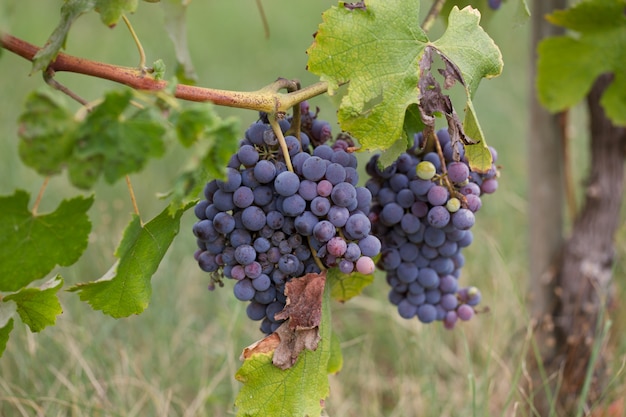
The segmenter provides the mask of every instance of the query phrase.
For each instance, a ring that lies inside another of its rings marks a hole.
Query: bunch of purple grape
[[[275,331],[282,322],[274,316],[286,306],[285,282],[309,273],[318,273],[324,268],[338,267],[343,273],[357,272],[370,275],[376,269],[372,258],[380,253],[381,243],[371,232],[371,224],[368,215],[372,198],[369,189],[358,186],[357,161],[354,155],[346,151],[350,145],[346,140],[337,139],[332,147],[326,144],[330,136],[330,124],[317,119],[305,103],[301,107],[307,127],[298,138],[290,134],[290,120],[284,118],[280,123],[294,171],[288,170],[286,161],[272,128],[263,118],[249,127],[237,153],[233,155],[228,165],[226,179],[208,181],[204,190],[204,197],[194,209],[199,221],[192,226],[199,248],[194,255],[201,269],[211,274],[210,290],[215,288],[215,284],[223,285],[221,276],[235,280],[234,294],[237,299],[250,302],[247,308],[247,314],[251,320],[261,320],[261,330],[267,334]]]
[[[439,130],[436,136],[445,160],[445,168],[437,152],[426,152],[421,148],[422,135],[416,135],[416,145],[403,154],[390,166],[384,169],[378,164],[379,155],[373,156],[367,165],[366,170],[370,177],[366,184],[373,197],[373,205],[369,215],[376,236],[380,236],[382,241],[382,254],[378,266],[386,272],[386,279],[391,288],[388,298],[396,306],[401,317],[408,319],[416,316],[423,324],[441,320],[447,328],[453,328],[458,319],[469,320],[474,314],[474,308],[481,300],[480,291],[474,287],[461,288],[458,283],[464,260],[462,248],[467,247],[473,240],[471,229],[475,220],[475,214],[481,207],[481,195],[492,193],[497,189],[496,151],[490,148],[494,163],[486,174],[471,172],[464,156],[464,149],[461,143],[452,143],[447,130]]]

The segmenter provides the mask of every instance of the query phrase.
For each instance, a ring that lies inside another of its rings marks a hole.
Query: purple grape
[[[416,316],[418,311],[418,306],[405,299],[398,303],[397,307],[399,316],[406,319],[410,319]]]
[[[340,257],[344,255],[347,249],[347,244],[345,240],[341,237],[336,236],[327,241],[326,246],[328,253],[336,257]]]
[[[427,195],[428,201],[431,205],[436,206],[443,206],[446,202],[448,200],[449,194],[448,190],[442,186],[436,185],[431,187]]]
[[[289,171],[285,171],[277,175],[274,181],[274,188],[276,192],[280,195],[285,196],[290,196],[296,193],[300,186],[300,180],[297,174]]]
[[[435,307],[429,304],[423,304],[419,306],[416,313],[419,320],[423,323],[429,323],[435,320],[437,315],[437,311]]]
[[[310,205],[310,209],[312,213],[319,217],[325,216],[328,212],[331,206],[330,201],[325,197],[318,196],[311,201]]]
[[[241,164],[247,167],[253,167],[259,160],[259,154],[257,150],[253,146],[249,145],[243,145],[238,151],[237,155]]]
[[[253,301],[248,304],[246,309],[246,313],[248,317],[252,320],[257,321],[261,320],[266,317],[266,305]]]
[[[444,227],[449,223],[450,219],[450,214],[448,210],[443,206],[433,206],[429,211],[427,217],[428,224],[433,227],[440,229]]]
[[[472,307],[466,304],[462,304],[457,308],[456,312],[458,316],[458,318],[464,321],[468,321],[469,320],[473,317],[474,313],[474,311]]]
[[[502,1],[503,0],[488,0],[488,4],[490,8],[494,10],[498,10],[500,8]]]
[[[313,235],[318,241],[322,242],[326,242],[330,240],[334,236],[336,232],[336,228],[333,224],[326,220],[322,220],[313,227]]]
[[[317,181],[323,178],[326,172],[326,164],[325,160],[317,156],[313,156],[304,161],[302,168],[302,173],[305,179],[313,181]]]
[[[237,282],[233,288],[233,291],[236,298],[241,301],[249,301],[253,299],[257,291],[253,288],[251,279],[246,278]]]
[[[352,201],[356,201],[356,190],[353,185],[343,182],[334,186],[331,194],[331,198],[335,205],[342,207],[348,207]]]
[[[257,181],[263,184],[271,182],[275,178],[276,174],[276,166],[272,162],[265,160],[260,160],[254,167],[254,173]]]
[[[481,186],[481,191],[486,194],[490,194],[495,192],[496,191],[498,187],[498,183],[497,179],[493,178],[489,178],[484,181],[483,182]]]
[[[452,217],[452,224],[457,228],[461,230],[467,230],[471,228],[474,224],[475,220],[474,214],[470,210],[466,209],[460,209],[450,217]]]
[[[348,238],[357,240],[365,238],[370,233],[371,229],[371,224],[367,216],[361,213],[355,213],[349,217],[344,227],[346,235]]]
[[[454,183],[462,183],[466,181],[469,175],[469,167],[465,163],[461,162],[452,162],[447,166],[448,174],[448,178]]]
[[[266,224],[266,216],[262,209],[256,206],[251,206],[244,209],[241,216],[242,221],[245,228],[251,231],[258,231],[262,229]]]
[[[375,257],[380,253],[381,247],[381,242],[376,236],[372,235],[366,235],[363,239],[359,240],[358,245],[360,249],[363,256],[371,257]],[[340,256],[339,254],[334,256]]]

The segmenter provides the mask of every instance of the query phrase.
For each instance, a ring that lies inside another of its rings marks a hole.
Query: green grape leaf
[[[307,51],[309,56],[308,69],[329,83],[328,94],[334,94],[340,85],[349,82],[347,94],[343,97],[338,113],[338,119],[342,128],[358,139],[365,150],[388,150],[382,161],[393,161],[405,149],[401,149],[402,139],[407,143],[406,133],[415,125],[416,117],[410,113],[411,119],[405,122],[407,111],[419,104],[421,109],[429,107],[426,102],[433,97],[420,90],[419,85],[425,67],[421,65],[425,49],[432,48],[459,71],[458,77],[464,86],[469,100],[474,93],[481,79],[497,76],[502,70],[502,59],[499,49],[479,25],[480,13],[469,6],[461,10],[454,6],[450,14],[448,28],[439,40],[431,42],[420,28],[419,15],[420,0],[369,0],[360,8],[334,7],[325,12],[313,44]],[[485,141],[482,137],[472,138],[477,142]],[[435,117],[432,113],[424,117]],[[446,74],[446,88],[449,80]]]
[[[174,124],[178,139],[183,146],[188,147],[198,142],[202,139],[206,138],[206,134],[213,128],[221,122],[210,103],[197,104],[183,108],[180,112],[173,113],[170,118]]]
[[[45,176],[59,173],[62,169],[64,164],[71,158],[74,142],[72,133],[77,125],[71,113],[66,108],[59,95],[41,91],[43,92],[33,92],[27,97],[24,111],[20,116],[18,134],[20,138],[19,147],[19,153],[23,163],[34,169],[40,174]]]
[[[331,295],[332,299],[342,302],[344,302],[360,294],[364,288],[372,283],[374,279],[374,274],[361,274],[357,272],[353,272],[349,274],[344,274],[337,268],[332,268],[327,271],[328,284],[330,287]]]
[[[283,370],[273,364],[273,356],[280,339],[276,332],[244,351],[244,362],[234,377],[244,384],[236,398],[237,416],[242,417],[271,416],[275,417],[310,416],[320,416],[324,401],[329,393],[328,370],[331,355],[330,300],[330,292],[327,285],[323,295],[320,327],[319,328],[320,339],[316,350],[303,350],[292,367]]]
[[[198,79],[192,60],[188,45],[186,15],[187,10],[190,0],[165,0],[161,2],[164,13],[165,23],[165,27],[174,46],[177,61],[176,76],[181,83],[194,85]]]
[[[134,13],[138,4],[138,0],[95,0],[95,10],[100,14],[102,22],[109,27],[114,27],[125,13]]]
[[[469,99],[473,96],[482,78],[492,78],[497,76],[502,72],[503,62],[501,52],[494,42],[480,25],[480,13],[475,9],[468,7],[461,10],[455,7],[451,12],[448,19],[448,26],[442,36],[432,44],[449,60],[460,70]]]
[[[427,35],[420,29],[419,14],[419,0],[371,0],[365,2],[365,10],[335,6],[323,13],[323,22],[319,27],[313,44],[307,51],[309,56],[308,69],[329,83],[328,93],[333,95],[341,84],[350,82],[347,93],[342,99],[338,114],[338,119],[342,129],[355,136],[365,150],[385,149],[404,136],[402,130],[406,108],[418,102],[418,83],[417,63],[421,53],[428,42]]]
[[[479,143],[473,143],[465,144],[465,154],[468,160],[470,168],[473,172],[484,173],[491,169],[493,163],[492,156],[479,123],[471,100],[467,100],[465,112],[465,118],[463,124],[464,129],[467,136],[472,139],[477,138]]]
[[[59,52],[64,46],[70,29],[73,23],[82,15],[94,9],[95,5],[94,0],[66,0],[61,8],[61,17],[60,21],[47,41],[43,48],[36,53],[33,59],[33,65],[31,73],[46,69],[51,62],[55,59]]]
[[[139,217],[135,215],[125,230],[122,240],[115,253],[119,259],[109,272],[96,281],[78,284],[70,288],[69,291],[78,292],[81,300],[88,302],[94,309],[116,318],[125,317],[143,312],[148,305],[152,290],[150,280],[179,230],[181,216],[191,205],[178,209],[172,217],[168,207],[142,227]]]
[[[7,321],[7,323],[1,327],[0,328],[0,357],[1,357],[5,350],[9,337],[10,333],[12,330],[14,326],[14,320],[15,319],[11,318]],[[0,305],[2,304],[0,301]]]
[[[538,45],[537,83],[538,95],[541,102],[548,110],[555,112],[571,107],[581,101],[589,92],[596,78],[603,73],[612,73],[614,77],[613,81],[605,91],[601,99],[601,103],[608,117],[617,125],[626,125],[626,71],[624,65],[626,61],[626,16],[624,12],[625,5],[623,0],[590,0],[573,5],[569,10],[557,11],[547,17],[552,24],[564,27],[574,32],[567,35],[546,38]]]
[[[343,355],[341,350],[340,341],[335,331],[331,331],[330,352],[330,357],[328,363],[327,372],[330,374],[335,374],[341,371],[343,364]]]
[[[4,298],[5,301],[14,301],[17,306],[17,312],[24,323],[28,325],[31,331],[38,332],[50,325],[54,325],[56,321],[56,317],[62,313],[62,308],[56,293],[62,288],[63,280],[59,275],[37,288],[25,288]]]
[[[56,265],[67,266],[74,264],[79,258],[87,246],[91,225],[87,213],[93,202],[93,197],[85,198],[81,196],[68,200],[63,200],[54,212],[37,216],[28,210],[29,193],[18,189],[14,195],[0,197],[0,262],[0,291],[16,291],[49,273]]]
[[[210,140],[209,147],[202,160],[202,164],[207,173],[210,178],[223,178],[226,171],[226,163],[238,148],[238,130],[239,125],[236,119],[230,118],[224,120],[220,125],[208,130],[207,135]]]
[[[76,130],[74,139],[77,144],[69,168],[70,179],[74,185],[80,188],[89,188],[97,179],[99,173],[103,174],[106,181],[112,183],[130,173],[140,171],[145,165],[149,157],[161,157],[165,150],[163,138],[166,131],[161,119],[152,108],[142,109],[126,114],[131,105],[133,94],[131,90],[109,92],[103,102],[90,113]]]

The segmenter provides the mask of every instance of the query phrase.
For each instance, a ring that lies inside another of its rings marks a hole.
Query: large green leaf
[[[79,196],[69,200],[63,200],[54,212],[42,215],[35,215],[28,210],[29,194],[18,189],[13,196],[0,197],[0,265],[0,291],[10,292],[19,290],[35,280],[43,278],[47,274],[57,265],[68,266],[76,262],[86,248],[91,225],[87,213],[93,202],[93,197],[84,198]]]
[[[45,69],[56,57],[61,49],[63,48],[70,29],[75,20],[82,15],[94,9],[95,5],[95,0],[66,0],[61,8],[61,17],[60,21],[47,41],[43,48],[34,55],[32,73]]]
[[[57,316],[62,313],[62,309],[56,293],[62,288],[63,280],[59,275],[38,288],[25,288],[4,298],[5,301],[12,301],[16,303],[17,307],[17,312],[24,323],[28,325],[32,332],[38,332],[42,330],[47,326],[55,324]]]
[[[150,280],[179,230],[181,216],[191,205],[179,209],[171,216],[168,207],[146,224],[142,226],[139,217],[135,216],[126,229],[122,240],[116,251],[116,255],[119,259],[110,271],[97,281],[77,284],[68,290],[79,293],[81,300],[88,302],[93,308],[111,316],[115,318],[125,317],[143,312],[149,303],[152,289]]]
[[[72,115],[58,95],[54,95],[48,91],[34,92],[27,97],[24,112],[20,115],[18,133],[20,138],[19,147],[19,153],[23,163],[34,169],[42,175],[49,175],[59,173],[65,164],[71,157],[74,145],[74,138],[72,134],[77,125]]]
[[[267,416],[280,417],[307,416],[320,416],[324,400],[329,394],[328,372],[331,355],[330,290],[326,285],[322,305],[322,317],[319,329],[321,338],[316,350],[305,350],[301,352],[294,366],[284,370],[279,368],[272,363],[274,350],[262,351],[253,354],[246,359],[236,374],[236,378],[244,384],[236,399],[237,416],[244,417],[263,417]],[[333,364],[332,370],[336,369],[337,364]]]
[[[567,35],[543,39],[538,48],[539,57],[538,64],[537,86],[539,98],[542,104],[551,111],[560,111],[575,105],[587,95],[596,78],[602,73],[612,73],[614,77],[613,81],[603,94],[601,101],[607,115],[615,124],[626,125],[626,46],[626,0],[588,0],[577,4],[568,10],[557,11],[547,17],[552,24],[564,27],[573,32]]]
[[[90,188],[102,172],[107,182],[112,183],[130,173],[139,171],[143,168],[150,157],[159,157],[165,152],[163,137],[165,133],[163,122],[153,109],[149,108],[133,111],[131,101],[133,94],[131,90],[109,92],[101,104],[91,111],[75,132],[76,147],[69,168],[70,180],[79,188]]]
[[[502,70],[502,60],[500,51],[479,25],[480,13],[469,6],[462,10],[453,8],[449,17],[449,26],[441,39],[431,43],[420,27],[419,16],[420,0],[370,0],[364,2],[365,8],[343,7],[343,3],[325,12],[313,44],[307,51],[309,55],[308,69],[329,83],[329,93],[334,94],[340,84],[349,82],[347,94],[342,99],[338,114],[338,119],[342,128],[356,137],[363,148],[387,150],[386,161],[395,159],[402,150],[399,146],[392,146],[402,139],[407,140],[404,126],[407,109],[416,104],[424,105],[425,97],[420,98],[419,81],[424,68],[430,73],[430,66],[426,67],[422,61],[425,49],[431,47],[460,71],[468,97],[468,103],[482,78],[497,76]],[[486,149],[482,134],[472,139]],[[467,105],[468,111],[472,111],[472,107]]]

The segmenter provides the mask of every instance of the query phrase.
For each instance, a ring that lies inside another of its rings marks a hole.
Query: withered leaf
[[[300,353],[305,349],[316,350],[320,339],[319,328],[321,317],[323,294],[327,275],[323,272],[319,274],[308,274],[302,277],[293,279],[286,284],[285,293],[287,297],[287,302],[285,308],[275,315],[276,319],[287,320],[275,331],[280,340],[275,350],[273,358],[273,364],[282,369],[287,369],[294,365]]]
[[[289,328],[293,330],[312,329],[318,327],[321,319],[322,298],[326,279],[326,274],[323,272],[319,274],[311,273],[299,278],[293,279],[286,284],[285,289],[285,294],[287,297],[287,302],[285,308],[274,316],[278,320],[288,319]]]
[[[279,334],[273,333],[247,347],[243,351],[240,360],[244,360],[249,358],[255,354],[265,354],[270,353],[276,349],[280,342]]]
[[[422,119],[428,130],[435,131],[435,114],[438,113],[445,115],[448,125],[448,129],[453,147],[453,158],[458,161],[460,157],[456,143],[461,142],[465,145],[476,144],[477,142],[465,135],[462,123],[457,114],[448,95],[443,94],[440,83],[436,80],[432,73],[431,68],[433,61],[433,52],[436,52],[441,58],[445,65],[445,69],[439,69],[440,74],[444,77],[444,88],[449,89],[458,81],[464,86],[464,81],[460,71],[448,58],[435,48],[431,46],[427,46],[419,63],[420,73],[420,78],[418,84],[420,93],[419,100],[419,107]]]

